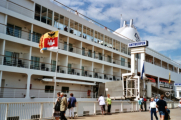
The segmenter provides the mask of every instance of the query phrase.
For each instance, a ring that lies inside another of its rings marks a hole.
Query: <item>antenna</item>
[[[122,26],[122,13],[121,16],[120,25],[120,29]]]

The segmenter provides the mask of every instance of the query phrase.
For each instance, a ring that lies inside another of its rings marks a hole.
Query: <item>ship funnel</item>
[[[131,19],[130,22],[130,27],[134,26],[133,25],[133,19]]]
[[[124,21],[123,26],[124,27],[126,27],[126,21]]]

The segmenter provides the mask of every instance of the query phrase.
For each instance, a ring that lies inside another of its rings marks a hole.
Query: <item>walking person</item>
[[[59,103],[60,99],[60,92],[57,93],[57,98],[55,102],[54,113],[54,115],[52,116],[54,116],[56,120],[59,120],[60,118],[60,101]]]
[[[140,99],[141,103],[141,109],[143,112],[143,105],[144,101],[142,96]]]
[[[158,120],[157,114],[156,101],[155,103],[154,98],[151,98],[150,107],[151,116],[151,120],[153,120],[153,113],[156,119],[157,120]]]
[[[112,103],[109,93],[107,96],[107,100],[106,100],[108,108],[108,115],[111,115],[111,103]]]
[[[70,97],[68,101],[69,117],[70,117],[70,120],[72,116],[73,118],[74,120],[74,107],[76,107],[76,102],[77,102],[75,97],[73,96],[73,92],[72,94],[71,92]]]
[[[167,103],[162,99],[164,99],[164,95],[161,95],[160,99],[157,103],[156,102],[157,106],[160,116],[160,120],[164,120],[165,116],[165,114],[167,107]]]
[[[102,114],[103,116],[105,113],[105,101],[103,96],[102,95],[101,93],[100,96],[98,100],[99,104],[101,108]]]
[[[159,100],[157,96],[156,96],[154,100],[156,102],[160,101]]]
[[[61,120],[67,120],[65,116],[65,112],[67,108],[67,99],[68,98],[64,97],[64,93],[61,93],[60,96],[61,97],[60,104],[60,110]]]
[[[143,103],[145,111],[147,111],[147,109],[146,106],[147,108],[146,104],[147,100],[144,96],[143,101]]]
[[[142,109],[142,99],[141,101],[139,97],[138,100],[139,110],[141,113]]]

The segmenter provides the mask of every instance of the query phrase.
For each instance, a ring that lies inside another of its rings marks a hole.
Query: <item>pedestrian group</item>
[[[60,120],[59,119],[63,120],[67,120],[67,117],[66,119],[65,114],[68,107],[69,111],[69,115],[70,119],[73,118],[74,120],[74,107],[76,107],[76,101],[77,103],[75,96],[74,98],[73,93],[70,94],[70,98],[69,98],[67,103],[67,95],[63,95],[65,94],[63,93],[58,92],[57,94],[57,98],[55,103],[54,112],[53,116],[54,116],[56,120]]]

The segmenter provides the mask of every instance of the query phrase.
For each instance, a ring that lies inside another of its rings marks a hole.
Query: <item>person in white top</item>
[[[98,100],[99,104],[101,107],[102,115],[106,114],[105,113],[105,101],[103,96],[102,95],[101,93],[100,96]]]
[[[151,116],[151,120],[153,120],[153,113],[156,119],[157,120],[158,120],[157,114],[156,101],[155,103],[154,98],[151,98],[150,107]]]

